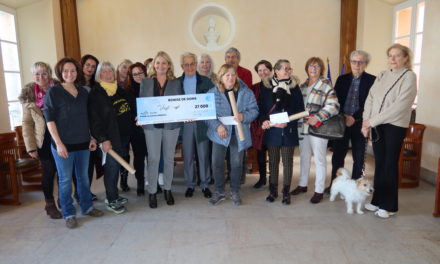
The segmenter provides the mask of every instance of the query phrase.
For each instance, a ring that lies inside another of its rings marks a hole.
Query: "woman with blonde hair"
[[[124,59],[117,67],[116,74],[117,85],[121,87],[126,87],[128,84],[128,80],[129,80],[128,76],[128,72],[129,68],[133,63],[132,61],[128,59]]]
[[[143,127],[147,144],[148,160],[147,168],[148,172],[147,178],[149,183],[148,187],[149,197],[149,204],[150,208],[157,208],[157,196],[156,198],[157,189],[158,173],[161,148],[163,152],[164,162],[164,187],[163,185],[165,199],[168,205],[174,205],[174,198],[171,191],[171,187],[173,178],[174,160],[174,155],[181,124],[179,121],[174,123],[156,124],[144,125]],[[174,69],[172,61],[168,54],[163,51],[159,51],[153,60],[153,64],[148,73],[148,78],[144,78],[141,83],[139,97],[152,97],[178,95],[183,94],[181,82],[177,80],[174,74]]]
[[[375,160],[374,187],[375,191],[373,195],[371,203],[365,205],[366,210],[375,211],[375,215],[381,218],[387,218],[395,214],[398,210],[398,162],[402,144],[410,121],[412,107],[417,93],[416,75],[412,70],[411,56],[412,54],[409,48],[400,44],[394,44],[387,49],[389,69],[382,72],[378,75],[370,91],[365,104],[363,115],[362,133],[365,137],[369,137],[370,129],[374,127],[373,134],[373,148]]]
[[[251,135],[249,125],[258,115],[258,107],[253,93],[244,83],[240,82],[235,69],[232,65],[225,64],[219,69],[217,86],[209,90],[208,93],[214,93],[215,97],[217,117],[233,116],[230,99],[228,93],[233,93],[237,103],[238,114],[233,117],[238,122],[242,123],[245,140],[241,141],[238,134],[237,126],[223,124],[218,119],[205,121],[208,125],[208,138],[213,142],[212,155],[212,165],[213,175],[215,179],[215,191],[212,197],[208,202],[212,205],[216,205],[226,199],[225,191],[224,162],[228,148],[230,149],[231,163],[231,197],[233,204],[237,206],[241,204],[241,199],[239,193],[243,162],[244,153],[246,149],[252,146]]]
[[[199,57],[198,69],[197,69],[200,75],[208,77],[214,83],[218,82],[217,81],[217,76],[214,71],[214,63],[210,55],[205,53],[201,53]]]
[[[46,125],[42,110],[44,105],[44,97],[50,88],[56,84],[52,77],[52,71],[49,65],[43,62],[35,62],[31,68],[34,81],[25,85],[20,94],[19,99],[23,108],[23,116],[22,120],[23,136],[27,153],[34,159],[39,159],[43,170],[43,175],[41,184],[46,203],[45,209],[47,214],[53,219],[59,219],[63,217],[56,207],[53,194],[54,188],[54,180],[56,172],[56,168],[54,159],[52,155],[50,147],[51,137]]]

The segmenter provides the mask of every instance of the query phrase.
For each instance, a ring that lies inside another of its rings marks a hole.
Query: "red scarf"
[[[40,88],[40,86],[36,83],[34,83],[33,90],[34,88],[35,102],[37,107],[41,109],[44,105],[44,97],[46,93],[47,92]],[[50,80],[49,83],[49,88],[53,86],[55,84],[53,80]]]

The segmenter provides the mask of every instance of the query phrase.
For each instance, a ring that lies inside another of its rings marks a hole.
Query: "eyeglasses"
[[[313,65],[311,64],[307,66],[310,68],[319,69],[322,67],[319,65]]]
[[[280,70],[290,71],[293,69],[289,67],[283,67],[285,68],[280,68]]]
[[[196,65],[196,63],[194,62],[187,64],[182,64],[183,67],[192,67]]]
[[[361,65],[366,63],[366,61],[362,61],[350,60],[351,64],[357,65]]]
[[[42,72],[44,73],[34,73],[34,77],[35,76],[47,77],[48,75],[48,73],[46,72]]]
[[[144,72],[138,72],[140,73],[135,73],[131,74],[134,76],[132,77],[136,77],[144,75]]]
[[[394,55],[388,55],[388,58],[393,58],[394,59],[402,57],[402,54],[396,54]]]

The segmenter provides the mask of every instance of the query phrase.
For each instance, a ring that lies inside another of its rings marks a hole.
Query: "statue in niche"
[[[205,40],[207,41],[206,47],[209,49],[215,48],[219,47],[217,43],[220,36],[221,35],[217,32],[216,31],[216,23],[214,18],[213,17],[209,17],[208,22],[208,32],[204,33]]]

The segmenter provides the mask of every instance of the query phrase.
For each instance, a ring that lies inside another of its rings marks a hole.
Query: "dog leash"
[[[365,140],[365,145],[364,158],[362,167],[361,176],[362,177],[364,177],[366,174],[366,167],[365,163],[366,165],[367,152],[369,137],[366,137]],[[370,135],[371,137],[371,132]]]

